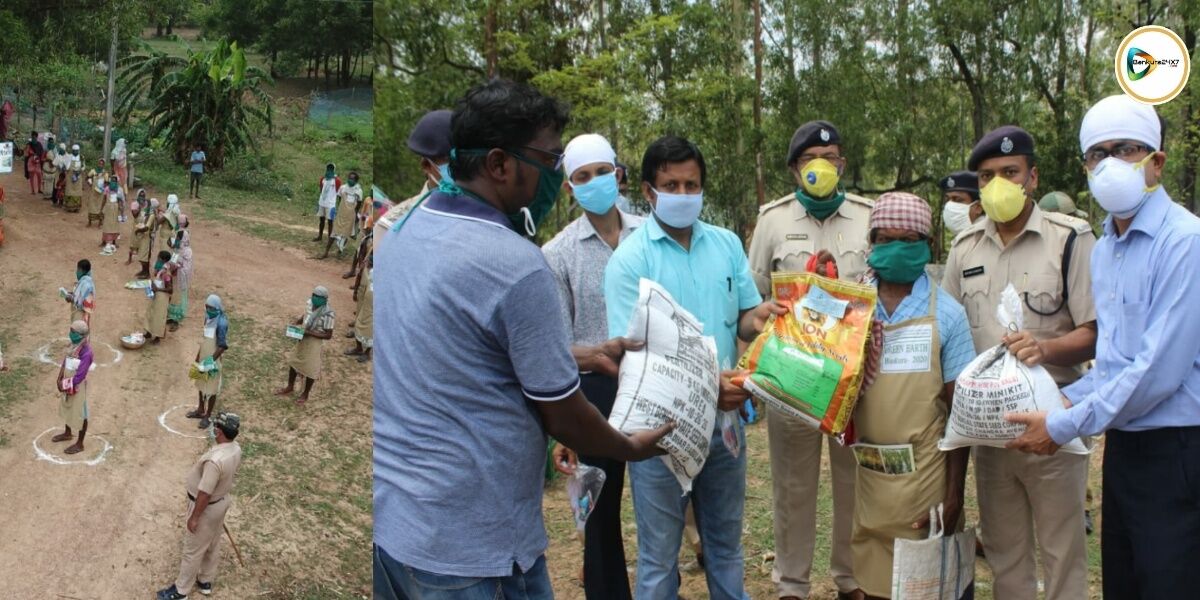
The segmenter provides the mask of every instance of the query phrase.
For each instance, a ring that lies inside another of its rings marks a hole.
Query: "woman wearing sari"
[[[193,272],[193,265],[192,250],[190,246],[190,235],[187,229],[187,216],[181,214],[179,218],[180,229],[172,246],[174,251],[171,262],[176,265],[174,288],[168,310],[168,323],[170,331],[175,332],[186,315],[188,304],[188,295]]]
[[[112,175],[104,192],[102,211],[102,221],[101,225],[102,235],[100,245],[105,248],[102,255],[111,255],[116,249],[120,231],[120,218],[123,213],[125,200],[125,191],[121,188],[117,175]]]

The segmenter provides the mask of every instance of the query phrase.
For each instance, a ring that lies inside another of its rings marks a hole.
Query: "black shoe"
[[[198,425],[198,429],[205,429],[209,428],[210,424],[210,419],[207,417],[202,417]]]
[[[162,590],[158,591],[156,596],[157,600],[186,600],[187,596],[179,593],[175,585],[173,583],[171,586]]]
[[[194,410],[187,413],[185,417],[192,419],[199,419],[203,417],[204,413],[199,410]]]
[[[196,586],[200,594],[207,596],[212,594],[212,583],[196,582]]]

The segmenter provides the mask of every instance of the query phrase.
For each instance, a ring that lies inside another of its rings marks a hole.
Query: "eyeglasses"
[[[1141,153],[1154,151],[1148,146],[1143,144],[1127,143],[1121,143],[1110,149],[1096,148],[1090,150],[1082,154],[1083,161],[1089,166],[1094,166],[1102,160],[1111,156],[1124,160],[1135,158]]]
[[[835,153],[826,153],[821,155],[807,154],[803,154],[798,157],[798,164],[805,164],[818,158],[822,158],[832,163],[844,162],[845,158]]]
[[[565,154],[556,153],[543,149],[531,146],[524,145],[519,147],[523,149],[532,150],[554,158],[555,160],[553,167],[554,170],[559,170],[563,165]]]

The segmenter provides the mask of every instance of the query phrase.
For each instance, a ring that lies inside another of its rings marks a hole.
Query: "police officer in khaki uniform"
[[[174,584],[156,593],[158,600],[185,600],[195,586],[202,595],[209,595],[219,562],[220,536],[224,528],[224,519],[233,501],[230,494],[236,472],[240,465],[242,451],[236,439],[240,428],[240,419],[237,414],[221,412],[212,420],[216,444],[201,456],[189,472],[186,483],[186,492],[188,500],[188,515],[179,574]]]
[[[760,294],[770,295],[772,271],[803,272],[810,257],[826,251],[835,259],[841,279],[857,280],[866,268],[871,200],[846,192],[838,181],[846,166],[837,129],[827,121],[811,121],[796,130],[790,144],[787,164],[798,184],[795,192],[763,206],[750,245],[748,259]],[[808,598],[816,532],[816,504],[824,435],[806,423],[767,408],[774,500],[775,559],[772,576],[780,598]],[[850,450],[830,440],[829,447],[833,483],[834,523],[832,535],[831,570],[841,598],[859,588],[853,575],[850,542],[854,504],[856,462]]]
[[[1024,364],[1043,364],[1061,388],[1082,376],[1084,364],[1095,356],[1096,316],[1091,290],[1090,255],[1096,240],[1088,223],[1074,217],[1041,211],[1032,199],[1038,180],[1032,136],[1016,126],[1004,126],[985,135],[972,150],[968,167],[978,172],[982,205],[987,216],[953,240],[941,286],[966,308],[977,352],[1004,342]],[[1002,448],[978,447],[976,451],[977,491],[984,548],[995,577],[994,596],[1008,600],[1038,599],[1038,581],[1035,560],[1035,531],[1045,575],[1045,600],[1078,600],[1088,597],[1084,504],[1088,457],[1063,453],[1052,456],[1036,456]],[[1011,282],[1024,300],[1024,332],[1006,332],[995,316],[1001,293]]]

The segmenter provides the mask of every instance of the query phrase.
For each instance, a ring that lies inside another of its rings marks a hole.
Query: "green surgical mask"
[[[212,308],[206,307],[205,312],[208,319],[215,319],[221,312]]]
[[[76,277],[77,281],[82,279],[81,278],[86,274],[82,271],[77,270],[76,273]]]
[[[326,171],[325,176],[326,179],[333,179],[335,176],[335,171],[330,169]]]
[[[931,259],[931,252],[928,244],[925,240],[913,241],[898,240],[873,246],[868,257],[868,264],[876,273],[879,279],[886,282],[906,284],[915,282],[925,271],[925,267]]]
[[[155,262],[155,271],[160,270],[163,268],[164,262],[160,260]]]
[[[354,178],[350,178],[348,181],[351,186],[356,185],[358,182],[358,180]]]
[[[319,308],[324,306],[327,302],[327,298],[322,297],[313,295],[311,298],[311,301],[313,308]]]
[[[73,330],[69,332],[69,338],[72,344],[77,345],[82,341],[84,337],[83,334],[78,333]]]
[[[552,210],[558,199],[565,176],[561,170],[551,170],[538,162],[530,160],[518,154],[513,154],[517,159],[535,167],[539,172],[539,179],[533,200],[527,207],[516,213],[509,214],[508,217],[518,232],[524,230],[531,238],[536,232],[536,228]]]
[[[803,205],[807,212],[817,219],[822,221],[830,216],[837,211],[845,200],[845,194],[843,190],[837,190],[830,198],[818,199],[811,197],[802,186],[797,186],[795,193],[796,199]]]

